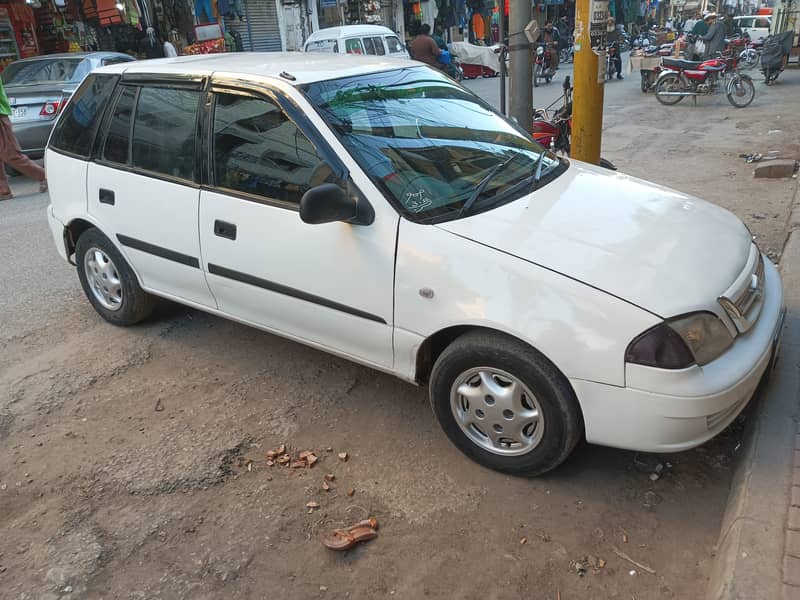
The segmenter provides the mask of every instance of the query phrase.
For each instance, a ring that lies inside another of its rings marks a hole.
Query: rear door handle
[[[214,225],[214,234],[217,236],[232,240],[236,239],[237,230],[237,226],[234,224],[219,220],[215,220]]]
[[[99,202],[102,204],[115,205],[115,193],[111,190],[101,188],[99,191]]]

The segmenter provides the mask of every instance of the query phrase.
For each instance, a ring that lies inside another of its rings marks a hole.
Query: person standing
[[[9,116],[12,112],[8,98],[1,80],[0,81],[0,164],[0,201],[13,198],[13,194],[10,189],[5,168],[6,165],[38,181],[40,194],[47,191],[47,184],[45,170],[23,154],[13,131]]]
[[[705,17],[705,21],[709,23],[708,32],[700,38],[705,42],[705,47],[704,58],[706,59],[714,57],[724,49],[725,45],[725,27],[717,18],[716,13],[711,13]]]
[[[166,58],[172,58],[178,56],[175,46],[166,38],[164,38],[163,43],[163,53]]]
[[[420,27],[418,35],[414,39],[411,44],[411,52],[413,59],[427,64],[442,70],[444,66],[438,60],[442,52],[430,34],[431,29],[429,24],[423,23]]]

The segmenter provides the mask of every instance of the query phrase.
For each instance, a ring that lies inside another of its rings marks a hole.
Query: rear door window
[[[56,125],[50,140],[50,147],[59,150],[84,158],[90,156],[95,137],[117,81],[117,76],[105,75],[89,75],[69,100],[61,116]]]
[[[197,135],[197,113],[201,92],[197,90],[163,87],[143,87],[139,94],[133,130],[132,157],[132,167],[181,179],[193,181],[194,177],[195,153],[195,146]]]
[[[364,48],[360,38],[351,38],[346,40],[345,41],[345,48],[347,54],[364,54]]]
[[[102,159],[112,162],[125,165],[129,164],[129,152],[132,118],[136,97],[137,88],[125,86],[118,95],[110,120],[102,153]]]
[[[762,28],[769,29],[770,25],[770,24],[769,20],[762,18],[757,18],[756,21],[755,26],[759,28]]]
[[[385,55],[385,49],[383,41],[383,38],[378,36],[379,37],[365,38],[365,42],[367,38],[372,42],[374,50],[374,54],[379,55]]]

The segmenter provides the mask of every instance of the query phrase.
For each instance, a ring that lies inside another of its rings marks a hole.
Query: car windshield
[[[561,161],[534,142],[530,136],[495,112],[484,102],[444,75],[426,67],[414,67],[314,83],[305,87],[306,95],[362,168],[406,216],[417,221],[445,220],[484,210],[518,198],[530,192],[538,173],[539,186],[563,172]]]
[[[75,81],[88,73],[88,68],[78,69],[83,60],[76,58],[59,58],[57,59],[40,59],[29,61],[21,61],[10,63],[2,73],[2,80],[4,85],[34,85],[52,83],[66,83]]]

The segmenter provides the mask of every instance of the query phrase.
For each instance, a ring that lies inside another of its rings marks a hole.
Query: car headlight
[[[626,362],[667,369],[683,369],[695,364],[702,366],[714,360],[727,350],[734,343],[734,338],[721,320],[714,313],[698,312],[665,321],[641,334],[631,342],[626,352]]]

